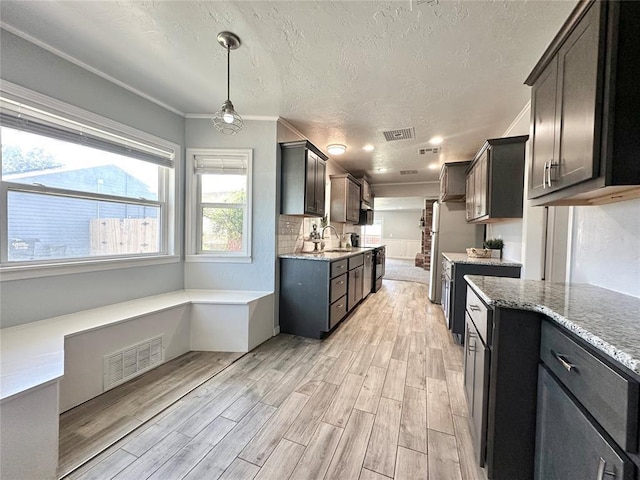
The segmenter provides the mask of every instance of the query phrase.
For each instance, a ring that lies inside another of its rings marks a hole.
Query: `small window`
[[[3,214],[0,220],[0,230],[3,234],[1,254],[2,266],[8,268],[30,267],[75,262],[84,264],[99,259],[128,259],[171,254],[173,229],[169,220],[172,207],[173,163],[174,150],[149,143],[119,131],[102,129],[96,123],[85,123],[14,100],[11,95],[3,92],[0,130],[2,147],[1,170],[1,200]]]
[[[195,203],[194,209],[196,223],[195,227],[196,235],[193,251],[197,256],[227,260],[246,261],[250,259],[251,241],[251,150],[189,150],[188,155],[192,163],[195,180],[190,187],[195,189]]]

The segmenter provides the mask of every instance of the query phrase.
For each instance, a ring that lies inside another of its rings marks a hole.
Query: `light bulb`
[[[230,113],[224,113],[223,115],[223,119],[225,123],[232,124],[234,121],[234,116]]]

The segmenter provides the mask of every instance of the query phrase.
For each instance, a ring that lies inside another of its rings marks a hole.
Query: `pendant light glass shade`
[[[230,75],[230,51],[239,48],[240,44],[240,39],[234,34],[230,32],[220,32],[217,37],[218,42],[227,50],[227,99],[220,108],[214,115],[212,121],[216,129],[224,134],[232,135],[240,131],[243,127],[243,121],[241,117],[236,111],[229,97]]]

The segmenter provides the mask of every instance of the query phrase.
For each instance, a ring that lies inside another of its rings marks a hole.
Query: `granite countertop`
[[[513,261],[504,259],[496,258],[480,258],[468,257],[466,253],[442,253],[443,256],[448,260],[454,263],[473,264],[489,265],[500,266],[510,266],[521,267],[523,264]]]
[[[492,306],[540,312],[571,331],[612,359],[639,375],[640,373],[640,298],[627,295],[587,284],[553,284],[542,281],[471,275],[465,275],[465,279],[487,304]]]
[[[333,251],[313,253],[314,252],[305,253],[301,252],[297,253],[280,254],[279,258],[299,259],[321,261],[334,261],[364,253],[375,249],[377,247],[367,247],[355,248],[355,247],[350,250],[344,251]]]

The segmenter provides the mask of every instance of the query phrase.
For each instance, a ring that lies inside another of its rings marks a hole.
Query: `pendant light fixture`
[[[241,43],[238,36],[231,32],[223,31],[217,35],[217,42],[227,50],[227,98],[219,110],[214,115],[212,121],[217,130],[225,134],[231,135],[240,131],[243,127],[243,121],[239,114],[235,111],[233,104],[230,99],[229,93],[230,77],[230,51],[239,48]]]

